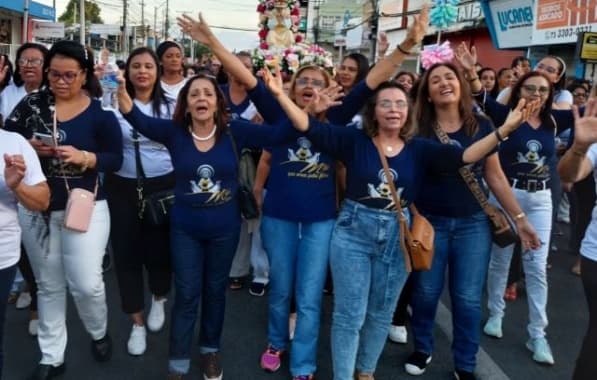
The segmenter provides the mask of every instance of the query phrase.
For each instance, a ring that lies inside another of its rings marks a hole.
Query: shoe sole
[[[265,291],[259,292],[261,293],[254,292],[250,290],[249,289],[249,294],[253,296],[260,297],[264,296],[265,295]]]
[[[405,366],[405,371],[410,375],[417,376],[422,375],[426,371],[426,367],[431,363],[432,357],[430,356],[427,360],[425,364],[425,368],[421,368],[417,366],[414,364],[406,363]]]
[[[212,378],[205,376],[207,375],[203,374],[203,379],[206,380],[222,380],[223,376],[223,370],[222,373],[218,376],[220,377],[210,377]]]

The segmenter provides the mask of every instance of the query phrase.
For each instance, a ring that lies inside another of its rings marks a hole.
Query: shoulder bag
[[[411,214],[411,225],[410,230],[401,208],[401,203],[394,184],[385,155],[377,142],[373,140],[379,154],[395,206],[399,225],[399,232],[398,236],[400,247],[403,252],[406,269],[409,273],[413,270],[430,270],[432,265],[434,252],[434,229],[430,222],[422,215],[418,211],[413,202],[409,207]]]
[[[501,208],[495,206],[490,204],[485,194],[475,176],[467,166],[459,168],[459,172],[466,184],[490,220],[492,229],[492,238],[494,243],[500,247],[506,247],[518,241],[518,236],[512,222]],[[450,140],[445,131],[444,132],[437,123],[434,127],[437,138],[444,144],[449,144]]]
[[[169,217],[170,211],[174,203],[175,199],[174,191],[171,189],[159,191],[149,194],[144,194],[143,182],[146,177],[142,166],[140,154],[139,134],[137,130],[133,128],[133,142],[135,154],[137,185],[137,200],[138,218],[148,225],[159,226],[165,225],[169,223]]]
[[[254,181],[255,176],[254,163],[253,159],[249,150],[242,150],[240,157],[235,140],[228,126],[226,130],[231,142],[238,167],[238,193],[240,210],[243,217],[248,220],[258,218],[260,214],[255,197],[254,196],[251,185]]]

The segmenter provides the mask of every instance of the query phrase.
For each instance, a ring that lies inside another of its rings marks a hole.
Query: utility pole
[[[85,46],[85,0],[80,0],[80,28],[80,41],[81,45]]]
[[[379,19],[379,0],[371,0],[372,10],[372,14],[370,20],[370,42],[371,40],[370,47],[370,62],[375,62],[376,53],[377,45],[377,35]]]
[[[128,56],[129,50],[129,46],[128,29],[127,22],[128,4],[128,0],[123,0],[123,20],[122,41],[122,47],[123,51],[125,54],[125,56]]]
[[[29,0],[25,0],[24,2],[23,17],[22,38],[22,42],[24,43],[28,41],[28,32],[29,4]]]
[[[141,12],[142,30],[143,46],[147,45],[146,44],[146,37],[147,39],[145,25],[144,13],[144,9],[145,5],[144,0],[142,0],[141,3]]]
[[[164,35],[166,40],[169,36],[169,0],[166,0],[165,20],[165,31]]]
[[[154,35],[154,44],[153,49],[157,48],[157,42],[158,38],[157,31],[157,6],[154,6],[154,29],[153,27]]]

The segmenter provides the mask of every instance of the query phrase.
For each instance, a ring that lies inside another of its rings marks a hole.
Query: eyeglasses
[[[325,82],[323,80],[313,79],[303,77],[301,78],[296,79],[296,86],[300,87],[304,87],[308,85],[312,87],[318,88],[322,88],[325,86]]]
[[[537,92],[537,90],[541,96],[546,95],[548,94],[550,89],[549,87],[532,85],[533,84],[525,84],[527,85],[522,85],[522,88],[529,93],[533,94]]]
[[[42,65],[44,61],[43,59],[37,58],[21,58],[17,61],[20,67],[21,66],[25,66],[38,67]]]
[[[575,92],[571,94],[575,97],[579,97],[586,98],[588,94],[584,92],[578,93],[579,92]]]
[[[55,70],[49,69],[47,72],[47,76],[49,81],[53,82],[57,82],[61,79],[66,83],[68,84],[72,84],[80,73],[84,71],[83,70],[75,71],[68,71],[63,73],[59,73],[61,72]]]
[[[551,74],[558,74],[558,69],[551,66],[545,65],[541,63],[540,63],[536,65],[535,70],[543,70]]]
[[[389,100],[381,100],[376,103],[380,108],[387,109],[391,109],[394,104],[398,109],[402,110],[408,107],[408,103],[406,101],[402,100],[393,101]]]

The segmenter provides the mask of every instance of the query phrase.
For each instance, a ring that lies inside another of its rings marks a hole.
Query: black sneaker
[[[110,337],[107,333],[104,337],[98,340],[93,340],[91,343],[91,347],[92,353],[96,361],[101,362],[105,362],[111,359],[112,352],[112,342]]]
[[[249,287],[249,293],[254,296],[258,296],[259,297],[264,295],[266,286],[265,284],[256,282],[252,282]]]
[[[420,375],[424,373],[428,364],[432,361],[432,356],[418,351],[410,355],[405,364],[405,369],[408,374],[413,375]]]
[[[55,377],[60,375],[65,372],[66,367],[64,363],[60,364],[62,365],[56,366],[49,365],[43,364],[39,364],[31,376],[26,379],[30,380],[49,380]]]
[[[454,372],[454,379],[457,380],[477,380],[473,372],[470,372],[463,370],[456,369]]]

